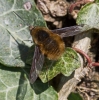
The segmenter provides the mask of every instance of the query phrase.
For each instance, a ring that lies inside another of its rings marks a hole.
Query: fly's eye
[[[48,37],[49,39],[49,34],[45,31],[43,30],[41,30],[37,32],[37,37],[38,41],[43,41],[47,39]]]

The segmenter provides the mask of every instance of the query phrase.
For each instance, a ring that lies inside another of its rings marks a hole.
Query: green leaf
[[[29,30],[28,25],[39,26],[46,26],[45,22],[41,14],[36,7],[34,1],[32,0],[1,0],[0,3],[0,34],[0,63],[7,66],[14,67],[24,67],[27,56],[28,51],[32,44],[30,40],[32,40],[31,37]],[[32,7],[28,10],[25,9],[24,4],[26,3],[29,2],[31,6]]]
[[[28,80],[28,72],[27,70],[29,69],[17,68],[10,68],[0,65],[0,100],[58,100],[58,96],[55,90],[50,86],[49,87],[47,83],[45,84],[40,81],[36,81],[35,83],[31,85]]]
[[[18,67],[23,67],[25,66],[25,62],[28,54],[28,51],[32,44],[34,44],[27,40],[32,40],[28,27],[28,25],[39,26],[46,26],[46,25],[41,14],[36,7],[34,1],[32,0],[1,0],[0,3],[0,8],[3,8],[1,9],[0,10],[0,30],[1,34],[0,41],[0,63],[4,64],[3,65],[0,65],[0,100],[45,100],[46,97],[46,100],[57,100],[58,98],[58,96],[55,90],[50,86],[48,88],[48,84],[45,84],[40,81],[37,80],[32,86],[28,80],[29,69],[19,68],[15,68]],[[26,10],[24,7],[24,4],[29,1],[32,6],[30,10]],[[11,67],[7,67],[3,66],[4,65],[9,66]]]
[[[48,87],[50,88],[45,91],[46,92],[41,93],[40,98],[40,100],[58,100],[58,96],[55,90],[51,87]]]
[[[46,59],[44,63],[44,65],[42,71],[41,71],[39,76],[42,81],[45,82],[49,81],[50,80],[56,76],[57,75],[61,73],[66,76],[70,76],[73,71],[79,67],[80,67],[80,62],[79,58],[77,54],[74,50],[70,48],[66,48],[66,50],[62,57],[57,61],[53,61],[49,60]]]
[[[68,100],[83,100],[81,96],[77,93],[71,93],[68,98]]]
[[[77,19],[77,24],[84,24],[88,25],[92,28],[97,29],[99,30],[99,3],[89,3],[87,4],[79,11]]]

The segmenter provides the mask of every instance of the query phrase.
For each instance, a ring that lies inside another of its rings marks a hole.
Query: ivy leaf
[[[29,81],[28,80],[28,72],[27,70],[29,69],[19,68],[10,68],[0,65],[0,99],[3,100],[46,100],[44,99],[49,100],[58,100],[58,96],[56,91],[50,86],[49,87],[47,83],[45,84],[40,81],[36,81],[35,83],[31,85]]]
[[[83,98],[77,93],[71,93],[68,98],[68,100],[83,100]]]
[[[79,11],[77,19],[77,24],[84,24],[89,26],[90,28],[91,26],[91,30],[92,32],[97,30],[98,34],[99,32],[99,2],[97,3],[89,3],[87,4]]]
[[[48,88],[48,84],[45,84],[40,81],[36,81],[32,86],[28,80],[29,69],[21,68],[18,67],[23,67],[25,66],[25,62],[27,57],[29,48],[34,44],[29,41],[30,40],[32,40],[28,27],[28,25],[39,26],[46,26],[45,22],[41,14],[36,7],[34,1],[32,0],[20,0],[22,1],[16,0],[1,0],[0,5],[0,7],[3,9],[0,9],[0,30],[1,34],[0,41],[0,63],[0,99],[3,100],[45,100],[46,97],[46,100],[57,100],[58,98],[57,92],[50,86]],[[25,4],[29,3],[30,5],[29,11],[27,8],[25,8],[24,4]],[[5,66],[9,66],[10,67],[5,67]],[[19,68],[16,68],[17,67]]]
[[[31,37],[29,30],[28,25],[39,26],[46,26],[46,25],[41,14],[36,7],[34,1],[32,0],[1,0],[0,3],[0,8],[3,8],[1,9],[0,10],[0,42],[0,63],[6,66],[13,67],[23,67],[25,66],[25,62],[27,57],[27,53],[32,44],[30,40],[32,40]],[[27,1],[30,5],[30,9],[28,11],[25,7],[25,6],[27,3]]]
[[[57,61],[53,61],[49,60],[46,59],[44,63],[44,65],[42,71],[41,71],[39,76],[40,78],[44,83],[52,79],[53,78],[57,75],[61,73],[66,76],[70,76],[70,75],[73,71],[79,67],[80,67],[80,61],[78,56],[76,52],[72,49],[68,47],[67,49],[66,47],[66,50],[62,57]]]

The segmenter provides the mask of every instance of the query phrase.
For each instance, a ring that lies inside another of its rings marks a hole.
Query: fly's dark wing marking
[[[78,25],[74,26],[68,27],[58,29],[52,30],[51,31],[58,34],[62,37],[67,37],[76,35],[82,33],[82,29],[84,25]]]
[[[30,73],[30,78],[29,76],[30,80],[30,83],[33,84],[37,78],[39,73],[39,70],[40,72],[43,66],[44,60],[44,55],[41,54],[39,48],[40,47],[35,46],[35,49],[33,59],[31,68]]]

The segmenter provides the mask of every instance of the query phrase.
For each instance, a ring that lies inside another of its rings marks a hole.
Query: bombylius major
[[[30,82],[33,84],[37,78],[39,73],[38,73],[42,68],[44,61],[44,56],[45,56],[50,60],[58,60],[64,52],[65,50],[65,44],[62,38],[65,37],[73,36],[78,34],[81,33],[81,28],[82,30],[83,24],[82,26],[78,25],[77,27],[77,25],[75,26],[67,27],[59,29],[53,30],[49,30],[48,28],[42,27],[35,27],[30,30],[31,35],[33,40],[36,45],[35,44],[35,49],[33,59],[31,68],[30,73]]]
[[[65,45],[62,38],[57,34],[54,34],[53,32],[48,29],[44,27],[35,27],[35,28],[31,30],[31,34],[34,42],[39,48],[42,54],[46,56],[49,60],[56,60],[60,58],[60,57],[63,53],[65,49]]]

